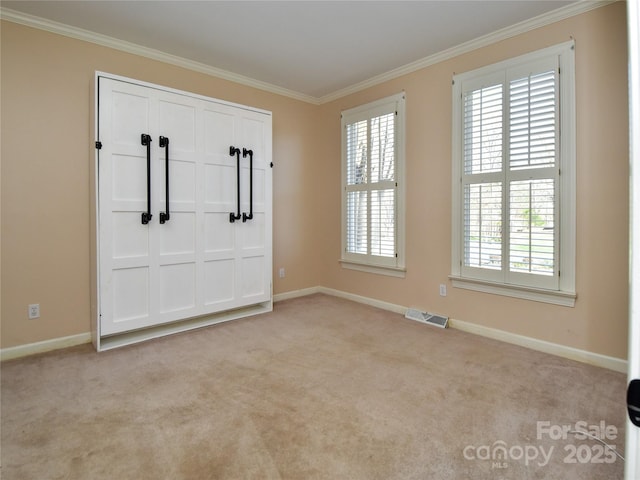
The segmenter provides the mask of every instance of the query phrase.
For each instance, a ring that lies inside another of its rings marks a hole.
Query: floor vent
[[[442,328],[446,328],[448,321],[448,317],[445,317],[425,312],[410,308],[407,311],[405,315],[406,318]]]

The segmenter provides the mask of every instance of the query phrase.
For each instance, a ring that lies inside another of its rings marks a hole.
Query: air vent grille
[[[448,323],[448,317],[445,317],[434,314],[428,312],[424,312],[417,309],[409,308],[404,316],[407,318],[413,320],[442,328],[446,328]]]

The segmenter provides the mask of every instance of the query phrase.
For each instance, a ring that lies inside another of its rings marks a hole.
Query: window
[[[342,263],[344,267],[397,276],[404,276],[404,214],[403,210],[404,130],[404,94],[399,94],[369,104],[342,112],[342,173],[343,185],[342,208]]]
[[[575,110],[573,41],[453,77],[453,212],[452,279],[454,286],[572,306],[575,298]]]

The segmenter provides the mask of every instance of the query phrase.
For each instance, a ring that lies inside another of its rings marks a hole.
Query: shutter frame
[[[343,212],[342,261],[404,270],[403,246],[399,240],[399,235],[403,238],[403,233],[398,231],[404,228],[402,198],[400,198],[398,183],[402,181],[404,145],[404,94],[398,94],[375,102],[342,112],[343,136]],[[354,170],[353,145],[349,145],[350,128],[358,122],[366,122],[367,137],[366,172],[359,182],[355,181]],[[355,216],[355,195],[361,195],[361,212],[366,211],[366,215]],[[359,243],[353,241],[359,228],[361,233],[366,229],[366,235],[360,234]]]

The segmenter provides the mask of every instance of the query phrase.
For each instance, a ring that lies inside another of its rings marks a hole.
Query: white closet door
[[[157,127],[154,138],[156,155],[153,170],[156,213],[152,227],[156,232],[154,246],[157,250],[152,253],[154,261],[152,275],[156,270],[158,294],[157,303],[154,307],[155,319],[152,323],[163,323],[196,315],[200,312],[196,289],[198,268],[196,252],[199,246],[197,227],[198,219],[197,207],[199,194],[196,183],[200,153],[198,149],[202,131],[198,129],[199,119],[199,102],[189,97],[165,92],[155,92],[158,104]],[[170,218],[162,224],[160,220],[160,212],[166,213],[166,147],[159,148],[159,136],[168,138],[169,168]]]
[[[253,177],[251,182],[249,157],[243,158],[241,173],[242,196],[241,209],[246,215],[252,211],[253,218],[242,223],[237,241],[237,277],[241,280],[237,286],[240,298],[243,303],[265,301],[271,297],[271,237],[271,174],[270,157],[265,153],[271,151],[270,139],[272,134],[265,135],[265,124],[260,117],[244,111],[239,118],[240,128],[240,143],[253,153]],[[253,191],[251,196],[249,189],[251,186]],[[249,205],[252,197],[253,206]]]
[[[99,129],[103,148],[99,165],[100,284],[101,334],[105,335],[137,329],[198,314],[196,294],[196,240],[197,110],[197,102],[188,97],[101,77],[99,87],[100,100]],[[170,219],[163,224],[159,222],[160,212],[166,213],[165,197],[166,173],[166,148],[160,148],[160,135],[169,139]],[[150,178],[151,220],[143,225],[141,214],[147,210],[147,174]],[[147,167],[147,148],[141,141],[142,134],[150,136],[150,168]]]
[[[271,300],[271,118],[268,114],[180,92],[107,77],[99,77],[98,131],[101,144],[98,169],[99,275],[99,336],[108,336],[237,308]],[[237,212],[237,157],[230,155],[230,146],[253,151],[253,169],[249,156],[240,156],[240,214],[254,211],[251,219],[230,221],[230,212]],[[147,209],[147,178],[149,174],[152,219],[143,225],[142,216]],[[150,135],[150,169],[147,168],[147,147],[141,143],[141,135]],[[161,214],[167,214],[166,195],[167,177],[169,181],[169,219],[161,223]],[[168,140],[168,146],[161,146],[160,137]],[[166,159],[167,147],[169,152],[168,173]]]
[[[206,307],[213,310],[239,307],[237,286],[236,257],[236,247],[237,223],[230,223],[230,212],[236,212],[236,157],[230,155],[230,147],[238,140],[238,121],[234,109],[225,105],[207,104],[203,113],[205,154],[203,167],[204,199],[203,205],[204,219],[204,279],[202,293]]]
[[[147,134],[155,127],[154,123],[157,116],[157,105],[139,88],[130,84],[100,79],[100,114],[99,119],[100,137],[103,147],[100,153],[99,172],[99,254],[101,334],[108,334],[142,327],[150,323],[152,316],[151,305],[156,302],[151,299],[157,290],[153,284],[158,279],[153,274],[152,251],[158,248],[152,243],[150,234],[155,222],[142,225],[141,212],[147,211],[147,164],[146,147],[141,144],[141,135]]]
[[[271,127],[262,114],[211,103],[205,107],[204,114],[205,145],[204,178],[205,199],[204,204],[205,245],[204,262],[205,277],[203,294],[207,308],[217,310],[237,307],[269,300],[271,296],[271,155]],[[240,152],[240,219],[231,222],[229,214],[237,214],[237,175],[238,157],[231,154],[230,147],[238,148]],[[249,214],[252,210],[253,218],[243,221],[242,214]],[[245,149],[252,151],[252,164],[250,157],[242,154]]]

